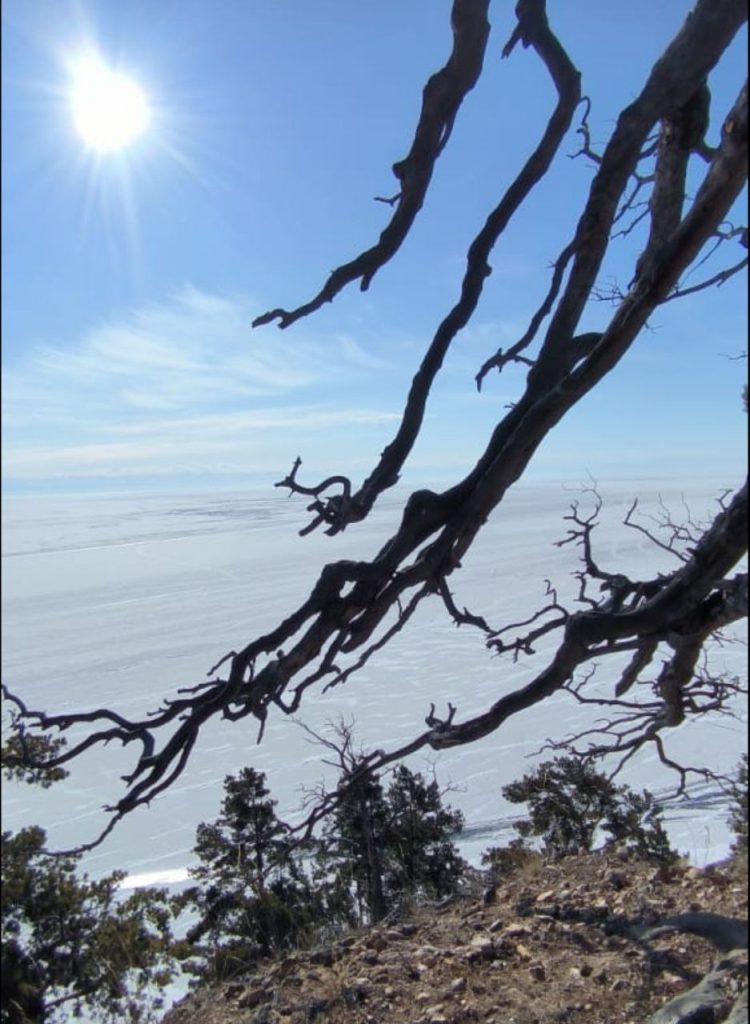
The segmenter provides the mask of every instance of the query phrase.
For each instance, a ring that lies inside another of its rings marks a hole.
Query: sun
[[[79,136],[88,147],[100,154],[112,153],[120,150],[132,143],[146,131],[150,120],[150,110],[145,94],[135,81],[123,74],[108,67],[98,57],[86,57],[75,64],[71,75],[70,102],[74,125]]]

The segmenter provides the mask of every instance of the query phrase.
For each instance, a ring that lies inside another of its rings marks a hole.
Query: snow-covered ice
[[[5,683],[32,707],[54,712],[110,707],[128,716],[141,716],[178,688],[199,683],[219,657],[274,626],[308,594],[324,561],[373,556],[399,519],[400,501],[388,494],[367,521],[334,538],[296,534],[307,521],[303,502],[269,488],[267,492],[5,498],[3,506],[2,673]],[[482,710],[499,695],[530,680],[532,669],[541,667],[545,647],[533,662],[490,656],[477,629],[454,626],[438,598],[421,606],[411,624],[342,687],[307,693],[298,718],[318,733],[339,716],[356,720],[355,734],[361,745],[391,747],[420,732],[431,701],[439,712],[453,702],[460,718]],[[120,823],[102,846],[86,855],[84,866],[95,877],[120,867],[129,873],[129,884],[175,883],[186,876],[197,824],[217,816],[224,776],[249,763],[265,772],[282,814],[299,811],[303,786],[312,787],[323,777],[322,752],[290,719],[271,714],[262,744],[256,745],[257,721],[211,722],[205,728],[188,767],[170,790]],[[526,618],[543,602],[545,577],[568,599],[575,593],[576,548],[553,546],[565,533],[564,513],[579,494],[574,487],[548,483],[515,487],[486,527],[450,584],[457,602],[496,625]],[[583,708],[561,694],[515,718],[481,742],[408,762],[416,770],[435,769],[442,784],[454,786],[447,799],[467,815],[463,853],[477,863],[483,850],[509,838],[515,808],[501,799],[500,788],[530,768],[529,758],[549,736],[559,737],[584,726]],[[48,830],[51,847],[64,848],[95,838],[107,820],[103,808],[124,793],[120,777],[132,767],[133,750],[114,746],[85,755],[66,781],[45,791],[19,784],[4,785],[3,816],[5,829],[37,821]],[[620,523],[633,496],[653,512],[660,494],[678,518],[686,500],[694,520],[706,516],[726,481],[670,482],[651,480],[600,484],[606,507],[594,535],[602,567],[645,577],[673,567],[669,556]],[[717,859],[727,852],[726,802],[714,786],[695,784],[686,799],[668,804],[666,817],[676,846],[698,864]],[[739,716],[682,727],[667,739],[669,752],[725,772],[733,769],[746,745],[744,704]],[[634,763],[623,780],[662,795],[676,782],[650,754]],[[745,674],[745,648],[733,643],[716,651],[716,666]]]

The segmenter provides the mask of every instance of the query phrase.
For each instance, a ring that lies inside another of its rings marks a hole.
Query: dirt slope
[[[747,917],[747,864],[728,864],[702,870],[681,866],[667,868],[595,854],[551,863],[528,864],[489,892],[478,878],[470,891],[445,906],[422,907],[403,913],[399,918],[312,951],[302,951],[253,968],[235,981],[191,994],[164,1017],[164,1024],[427,1024],[460,1024],[477,1021],[493,1024],[626,1024],[642,1024],[670,999],[694,986],[722,954],[702,937],[676,932],[646,938],[644,929],[674,915],[706,910],[736,918]],[[735,963],[724,984],[726,997],[713,1020],[722,1021],[746,980],[747,953],[734,954]]]

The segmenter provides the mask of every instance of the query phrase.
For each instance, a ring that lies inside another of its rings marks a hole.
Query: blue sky
[[[273,306],[293,307],[313,296],[333,268],[373,243],[391,211],[372,197],[396,192],[390,165],[408,151],[425,81],[450,52],[449,0],[319,0],[87,0],[3,0],[3,486],[9,490],[266,486],[285,474],[298,454],[310,476],[341,471],[361,481],[394,431],[409,381],[436,326],[458,296],[466,248],[541,133],[555,96],[533,52],[517,48],[507,62],[499,54],[514,24],[511,3],[490,5],[492,28],[484,75],[465,103],[421,214],[401,251],[363,294],[352,285],[324,310],[286,330],[250,327],[253,318]],[[737,277],[718,290],[664,306],[626,359],[537,452],[530,476],[578,481],[584,478],[715,475],[735,484],[745,464],[745,420],[739,396],[747,364],[730,358],[746,350],[745,281]],[[547,288],[548,265],[571,236],[593,173],[586,161],[567,158],[579,145],[572,132],[548,177],[498,244],[479,311],[455,343],[428,408],[424,431],[405,473],[405,483],[439,484],[457,477],[472,465],[496,419],[524,385],[521,369],[488,378],[479,396],[472,379],[487,356],[518,339]],[[682,22],[690,4],[632,0],[613,17],[611,4],[549,2],[551,21],[583,75],[583,91],[592,97],[593,142],[604,145],[620,108],[636,95],[652,62]],[[148,97],[153,116],[148,132],[122,152],[95,157],[74,131],[69,104],[69,62],[87,47],[134,77]],[[716,112],[713,139],[746,74],[743,37],[710,83]],[[622,243],[602,275],[625,286],[638,234]],[[581,329],[604,327],[611,308],[594,302]]]

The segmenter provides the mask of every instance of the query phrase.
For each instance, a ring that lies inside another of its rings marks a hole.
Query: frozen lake
[[[387,496],[368,521],[337,537],[296,535],[307,521],[303,501],[269,488],[266,492],[5,498],[3,503],[2,588],[2,672],[5,683],[32,707],[57,712],[107,706],[129,716],[140,716],[179,687],[196,684],[221,656],[275,625],[308,594],[324,561],[373,556],[398,520],[401,505]],[[516,663],[489,655],[478,630],[454,627],[439,600],[424,604],[406,629],[345,685],[327,693],[309,690],[298,717],[318,733],[339,716],[356,720],[355,735],[361,745],[391,747],[422,731],[430,702],[458,705],[458,719],[487,707],[499,695],[528,681],[545,656]],[[83,864],[94,877],[121,867],[134,883],[176,881],[185,876],[198,823],[217,816],[224,776],[248,763],[265,772],[281,812],[291,817],[300,809],[302,784],[310,787],[324,777],[323,753],[290,719],[271,714],[262,745],[256,745],[257,721],[209,723],[186,770],[168,792],[126,818]],[[491,520],[450,585],[458,605],[484,616],[494,626],[527,618],[542,602],[546,576],[563,596],[575,593],[576,549],[553,545],[566,532],[563,517],[577,492],[558,483],[517,487]],[[434,768],[441,783],[455,787],[448,798],[468,819],[462,852],[476,863],[484,849],[510,838],[509,816],[518,810],[502,800],[500,788],[532,767],[528,759],[549,736],[560,737],[586,724],[582,708],[564,694],[518,716],[484,741],[437,755],[429,762],[420,754],[408,762],[415,771]],[[6,782],[3,793],[4,829],[35,822],[48,829],[51,847],[62,848],[93,839],[107,822],[102,807],[124,793],[119,776],[132,767],[132,752],[114,747],[84,757],[66,781],[45,791]],[[636,494],[644,510],[655,510],[659,494],[680,519],[683,495],[695,520],[705,516],[727,481],[706,480],[693,483],[642,481],[599,484],[606,508],[594,536],[602,568],[646,577],[677,564],[620,521]],[[726,803],[714,786],[695,785],[686,799],[668,805],[667,819],[675,846],[700,865],[722,857],[727,852]],[[732,771],[746,745],[744,704],[739,717],[684,727],[668,737],[667,752],[721,771]],[[662,795],[677,781],[650,755],[637,762],[622,780]],[[745,675],[746,651],[740,643],[719,649],[714,666]]]

